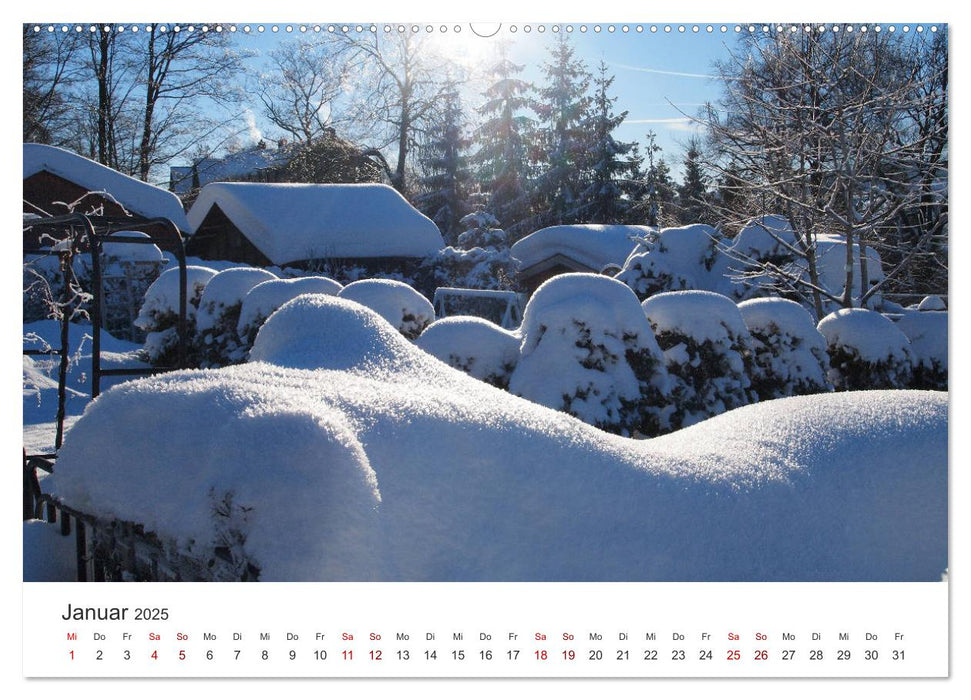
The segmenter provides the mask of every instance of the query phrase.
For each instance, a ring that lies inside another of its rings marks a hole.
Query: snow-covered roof
[[[106,192],[127,210],[146,218],[164,217],[170,219],[184,233],[191,231],[181,201],[171,192],[134,178],[67,150],[47,145],[23,143],[23,179],[41,172],[47,172],[69,181],[92,192]]]
[[[635,237],[642,237],[656,232],[651,227],[642,226],[585,224],[581,225],[561,225],[544,228],[524,237],[512,246],[512,255],[521,262],[521,270],[527,270],[557,255],[568,257],[592,271],[598,272],[608,264],[622,265],[636,245]]]
[[[272,149],[254,146],[245,150],[230,154],[222,158],[204,158],[194,162],[199,185],[203,186],[209,183],[251,175],[266,169],[285,165],[291,153],[289,149]],[[172,191],[184,195],[193,189],[193,166],[177,166],[170,168],[170,186]]]
[[[205,186],[188,214],[190,224],[196,231],[214,205],[218,206],[251,243],[273,263],[279,265],[317,258],[423,257],[444,248],[444,242],[436,225],[414,208],[393,188],[379,184],[303,184],[213,183]]]

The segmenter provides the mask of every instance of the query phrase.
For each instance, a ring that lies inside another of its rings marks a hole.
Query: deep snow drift
[[[412,345],[380,316],[353,302],[323,295],[299,297],[280,308],[260,330],[250,358],[261,361],[215,370],[184,371],[119,385],[93,402],[68,435],[54,479],[54,492],[80,509],[142,522],[163,536],[205,544],[218,536],[212,501],[229,495],[245,508],[246,553],[260,566],[263,580],[938,580],[947,566],[947,395],[935,392],[859,392],[801,397],[750,405],[662,438],[638,441],[607,435],[567,415],[542,407],[465,376]],[[102,435],[121,430],[127,439],[107,444]]]

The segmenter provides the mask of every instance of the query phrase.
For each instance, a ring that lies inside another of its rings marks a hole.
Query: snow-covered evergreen
[[[510,377],[518,362],[521,339],[518,334],[504,329],[488,320],[471,316],[450,316],[436,321],[427,327],[416,342],[419,347],[451,366],[473,377],[503,389],[508,387]]]
[[[366,279],[354,282],[344,287],[337,296],[363,305],[378,313],[409,340],[415,340],[423,330],[435,320],[434,306],[428,300],[412,287],[400,281],[381,279]]]
[[[236,331],[243,300],[251,289],[261,282],[278,279],[272,272],[256,268],[238,267],[219,272],[210,279],[203,292],[196,317],[196,344],[201,367],[220,367],[244,361],[247,348],[240,341]]]
[[[502,230],[494,216],[484,211],[475,211],[462,218],[461,224],[466,230],[458,235],[456,245],[447,247],[425,260],[422,266],[430,272],[436,286],[492,290],[510,289],[514,286],[517,264],[511,253],[507,234]]]
[[[241,345],[246,349],[250,348],[260,327],[273,312],[288,301],[302,294],[338,294],[343,286],[328,277],[315,276],[287,279],[277,279],[264,281],[253,287],[246,295],[243,300],[237,325],[237,332]]]
[[[827,341],[830,364],[829,377],[837,391],[877,389],[901,389],[909,387],[912,377],[910,342],[905,334],[889,319],[878,312],[866,309],[852,308],[835,311],[824,318],[818,323],[818,328]]]
[[[662,229],[656,236],[646,237],[626,261],[621,272],[616,275],[617,279],[625,283],[643,300],[662,292],[688,290],[702,290],[731,294],[732,282],[728,275],[728,261],[720,254],[719,245],[721,238],[717,230],[705,224],[696,224],[687,226]]]
[[[739,304],[739,309],[752,338],[754,368],[751,376],[752,388],[761,400],[828,391],[833,388],[827,378],[829,363],[825,339],[818,330],[809,312],[799,304],[790,300],[769,297],[745,301]]]
[[[662,354],[635,296],[623,285],[608,277],[592,274],[574,273],[556,276],[539,287],[525,308],[520,359],[509,382],[510,391],[540,404],[566,412],[604,430],[626,435],[636,434],[656,435],[666,420],[664,413],[668,400],[668,379]]]
[[[144,348],[149,361],[155,366],[170,366],[175,365],[178,339],[177,327],[179,316],[180,291],[179,286],[180,275],[177,266],[164,271],[148,289],[143,300],[135,325],[147,333]],[[217,274],[215,270],[204,266],[188,265],[186,269],[187,286],[186,295],[186,313],[187,361],[190,366],[197,366],[201,359],[197,356],[198,346],[196,339],[196,315],[204,290],[211,278]]]
[[[737,306],[726,296],[704,291],[682,291],[657,294],[643,302],[642,307],[653,329],[658,344],[663,351],[668,373],[672,378],[671,407],[664,427],[672,430],[691,425],[700,421],[757,400],[752,389],[750,377],[754,367],[752,340]]]

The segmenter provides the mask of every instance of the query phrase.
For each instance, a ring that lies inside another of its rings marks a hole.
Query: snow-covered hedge
[[[197,343],[201,367],[218,367],[244,361],[246,349],[240,342],[237,333],[237,328],[243,299],[253,287],[262,282],[277,279],[276,275],[265,270],[246,267],[237,267],[219,272],[210,279],[202,295],[196,317]]]
[[[901,389],[909,387],[912,377],[910,342],[905,334],[891,321],[880,313],[871,310],[854,308],[835,311],[821,320],[818,325],[818,329],[826,339],[830,361],[829,377],[837,391],[873,389]]]
[[[100,517],[136,521],[181,552],[206,557],[225,542],[224,519],[212,507],[231,492],[239,520],[238,536],[229,540],[267,581],[938,581],[948,565],[947,398],[942,392],[858,392],[795,397],[747,406],[670,435],[639,441],[608,435],[569,416],[495,389],[447,366],[408,342],[376,313],[338,297],[305,294],[271,315],[257,337],[254,354],[286,325],[302,342],[285,341],[261,360],[216,370],[183,371],[119,384],[91,404],[67,435],[52,492],[65,503]]]
[[[779,298],[751,299],[739,304],[739,309],[752,338],[754,367],[751,378],[753,388],[760,400],[827,391],[833,389],[827,378],[829,363],[825,339],[818,330],[808,311],[796,302]]]
[[[261,325],[273,312],[285,303],[299,295],[316,293],[336,295],[341,291],[342,285],[329,277],[312,276],[287,279],[274,279],[262,282],[253,287],[246,295],[243,300],[237,325],[237,334],[243,347],[250,348]]]
[[[564,411],[604,430],[626,435],[635,434],[656,435],[666,422],[665,412],[669,383],[661,351],[633,293],[624,285],[608,277],[592,274],[573,273],[553,277],[538,288],[527,304],[521,330],[522,342],[520,359],[510,379],[509,391],[549,407]]]
[[[434,306],[421,294],[409,285],[399,281],[380,279],[367,279],[351,283],[339,291],[338,296],[361,304],[375,311],[395,327],[409,340],[413,340],[419,336],[425,328],[435,320]]]
[[[510,377],[518,361],[520,342],[519,334],[507,330],[485,319],[469,316],[452,316],[436,321],[428,326],[416,342],[419,347],[446,363],[478,379],[503,389],[508,388]]]
[[[683,291],[658,294],[643,302],[642,308],[653,329],[657,342],[663,351],[668,372],[673,382],[671,397],[672,406],[666,427],[676,430],[758,399],[751,388],[750,375],[753,369],[752,340],[737,306],[726,296],[704,291]]]
[[[726,275],[726,259],[719,253],[718,242],[721,238],[717,230],[705,224],[694,224],[687,226],[663,229],[651,240],[645,240],[630,256],[616,278],[630,287],[641,301],[661,292],[700,289],[729,293],[731,282]]]
[[[138,316],[134,322],[136,326],[146,332],[144,349],[149,361],[155,366],[172,366],[176,361],[176,351],[178,339],[177,326],[179,315],[179,268],[171,268],[164,271],[147,290]],[[205,288],[217,271],[207,267],[190,265],[186,267],[187,290],[186,319],[188,363],[192,366],[198,365],[199,358],[194,356],[197,350],[195,341],[196,329],[196,313]]]
[[[909,339],[913,367],[912,388],[921,389],[948,390],[948,316],[946,311],[923,311],[905,313],[897,322],[897,326]]]

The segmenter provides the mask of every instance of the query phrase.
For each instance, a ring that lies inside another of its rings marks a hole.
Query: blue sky
[[[714,61],[727,57],[728,50],[737,40],[732,26],[723,34],[718,24],[710,34],[702,24],[696,34],[688,24],[682,34],[674,24],[666,34],[660,24],[653,33],[650,25],[629,24],[627,33],[622,31],[623,24],[602,24],[598,33],[594,24],[574,24],[570,37],[579,56],[593,71],[603,57],[616,78],[611,91],[619,98],[615,106],[618,111],[628,110],[627,119],[615,134],[619,140],[644,142],[647,131],[654,131],[665,156],[675,172],[679,170],[682,145],[692,134],[692,126],[684,115],[694,115],[705,101],[716,99],[720,91],[717,79],[712,78]],[[511,60],[526,66],[522,78],[536,82],[541,81],[540,67],[555,36],[549,24],[542,33],[534,23],[529,34],[521,24],[514,33],[508,24],[489,38],[477,37],[466,23],[457,34],[451,24],[447,33],[442,35],[437,24],[433,33],[440,51],[473,72],[473,80],[464,98],[472,109],[480,103],[479,92],[484,84],[474,76],[493,57],[498,41],[506,43]],[[258,24],[251,24],[249,33],[237,32],[238,46],[255,52],[249,65],[258,70],[265,66],[268,52],[282,41],[292,40],[302,35],[299,24],[294,24],[289,34],[282,23],[274,33],[268,23],[261,34],[257,30]],[[246,115],[252,122],[244,141],[259,133],[273,134],[273,129],[262,116],[259,101],[253,100]],[[313,28],[308,26],[306,35],[313,35]]]

